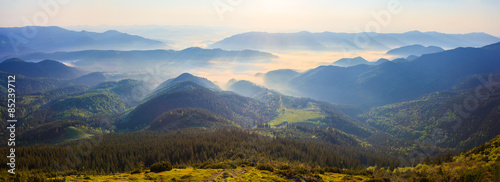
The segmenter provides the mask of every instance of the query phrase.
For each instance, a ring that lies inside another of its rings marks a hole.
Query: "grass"
[[[321,178],[325,181],[337,182],[350,181],[364,181],[370,179],[370,178],[366,176],[356,175],[341,174],[335,173],[325,172],[324,174],[320,174]]]
[[[80,128],[74,127],[75,126],[71,126],[63,129],[63,134],[59,137],[56,138],[52,140],[48,140],[48,142],[53,144],[64,143],[78,140],[86,138],[93,136],[92,134],[87,133]]]
[[[325,115],[315,109],[297,109],[283,108],[279,111],[280,113],[274,120],[269,123],[272,125],[278,125],[286,121],[291,124],[294,123],[311,123],[315,124],[320,122],[319,121],[325,117]]]
[[[224,170],[218,169],[201,169],[187,168],[185,169],[175,169],[168,171],[158,173],[148,172],[149,173],[143,172],[135,174],[125,173],[120,173],[112,175],[108,175],[96,176],[92,175],[82,176],[78,176],[74,175],[65,177],[65,181],[79,181],[83,182],[85,181],[89,181],[89,179],[84,179],[89,177],[91,181],[107,181],[111,182],[116,181],[203,181],[220,172]]]
[[[225,181],[229,182],[252,181],[280,181],[284,182],[291,181],[295,181],[295,179],[288,179],[275,173],[263,170],[259,170],[254,167],[246,166],[248,167],[239,167],[235,169],[197,169],[190,167],[183,169],[175,169],[168,171],[157,173],[147,172],[143,172],[135,174],[125,173],[120,173],[112,175],[103,175],[99,176],[89,175],[84,175],[78,176],[74,175],[65,177],[65,181],[74,181],[78,182],[91,181],[105,181],[109,182],[120,181]],[[363,181],[369,179],[367,176],[355,176],[344,174],[330,173],[318,174],[325,181]]]
[[[222,175],[218,177],[215,181],[222,181],[222,179],[229,182],[234,181],[283,181],[287,181],[287,180],[276,175],[268,171],[259,170],[253,167],[240,167],[236,169],[235,169],[230,172],[229,178],[223,178],[224,176]],[[237,176],[231,176],[233,172]]]
[[[71,126],[69,127],[65,129],[64,128],[64,132],[66,136],[66,138],[71,139],[76,139],[84,137],[88,134],[86,133],[80,129],[73,126]]]

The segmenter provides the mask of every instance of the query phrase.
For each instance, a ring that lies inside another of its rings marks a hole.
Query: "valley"
[[[380,33],[366,49],[355,48],[362,53],[382,52],[383,57],[368,60],[360,56],[346,57],[323,64],[321,60],[301,67],[299,62],[290,63],[288,69],[273,69],[277,59],[283,63],[282,55],[293,57],[288,51],[304,50],[319,55],[341,53],[331,47],[353,45],[347,40],[357,35],[352,33],[312,32],[283,33],[248,32],[234,35],[213,43],[208,48],[192,47],[180,50],[153,49],[168,45],[159,41],[111,30],[101,33],[68,30],[58,27],[37,27],[42,35],[53,36],[60,33],[61,38],[48,40],[37,38],[16,54],[5,53],[0,63],[0,76],[16,75],[16,175],[8,174],[6,165],[1,166],[1,181],[471,181],[475,180],[496,181],[500,179],[499,163],[500,109],[500,39],[485,33],[455,34],[416,31],[390,34]],[[6,101],[9,91],[6,78],[0,81],[0,98]],[[205,75],[211,69],[227,82],[215,81]],[[9,156],[5,140],[1,140],[0,155]],[[7,102],[0,102],[1,116],[8,114]],[[262,80],[243,79],[227,72],[246,75]],[[7,130],[0,130],[0,136],[7,139],[11,133]],[[2,116],[0,126],[7,129],[9,122]],[[122,44],[129,44],[145,49],[130,49]],[[243,65],[226,70],[226,65]],[[22,28],[9,28],[19,34]],[[0,35],[10,29],[1,27]]]

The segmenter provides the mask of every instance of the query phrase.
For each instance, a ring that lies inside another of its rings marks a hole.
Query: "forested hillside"
[[[23,157],[16,163],[20,169],[29,168],[31,173],[22,172],[13,178],[47,178],[67,176],[72,179],[82,175],[92,179],[117,173],[128,173],[144,179],[151,179],[143,175],[152,172],[153,164],[170,162],[177,171],[203,170],[218,178],[223,173],[238,170],[253,171],[254,175],[245,177],[254,180],[265,176],[273,181],[298,179],[306,181],[353,180],[450,180],[467,181],[471,179],[495,179],[497,138],[489,143],[481,145],[500,134],[498,125],[500,98],[498,82],[500,76],[491,74],[473,74],[452,85],[448,84],[449,89],[424,95],[413,100],[376,107],[363,114],[362,106],[335,104],[310,98],[292,97],[245,80],[232,81],[226,92],[209,80],[186,73],[167,80],[154,89],[148,82],[131,79],[114,80],[110,73],[95,72],[78,77],[69,77],[62,79],[16,75],[19,90],[16,113],[18,120],[17,154]],[[369,65],[362,65],[346,68],[325,66],[300,74],[290,70],[284,70],[266,75],[282,81],[287,79],[307,81],[319,75],[337,80],[336,84],[347,84],[360,78],[352,75],[362,74],[364,83],[371,83],[370,79],[389,78],[386,74],[397,69],[399,63],[389,63],[375,68]],[[68,169],[65,163],[73,157],[72,149],[80,151],[82,143],[89,144],[90,155],[78,154],[78,164]],[[188,181],[198,179],[207,180],[210,176],[197,177],[193,175],[184,178]],[[347,90],[340,90],[331,94],[354,94]],[[1,114],[8,113],[4,102],[0,109]],[[359,97],[358,100],[381,99],[374,97]],[[281,73],[297,76],[293,78],[280,77]],[[2,117],[1,126],[6,127],[8,122]],[[465,165],[476,165],[481,167],[468,169]],[[8,136],[7,131],[2,129],[1,136]],[[468,153],[458,153],[479,146]],[[165,180],[172,180],[177,173],[167,173],[173,177]],[[158,172],[156,179],[163,179]],[[0,92],[8,92],[2,86]],[[319,84],[322,82],[311,82],[307,84]],[[11,73],[0,72],[5,76]]]
[[[483,85],[480,83],[469,89],[433,93],[415,100],[411,101],[388,105],[381,107],[375,108],[365,114],[361,115],[367,124],[402,139],[415,140],[432,143],[444,147],[462,149],[470,149],[492,139],[496,135],[500,134],[500,130],[498,122],[499,115],[500,95],[498,84]],[[493,77],[490,75],[489,79],[487,75],[480,78],[486,80],[500,78],[497,76]],[[464,87],[467,85],[471,86],[470,80],[458,85]]]

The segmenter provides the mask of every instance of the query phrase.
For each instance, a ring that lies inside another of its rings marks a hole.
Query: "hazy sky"
[[[122,0],[0,0],[0,26],[5,27],[30,25],[53,25],[60,26],[83,25],[143,25],[147,24],[174,25],[224,26],[252,31],[291,32],[304,30],[316,32],[328,31],[337,32],[356,32],[363,31],[394,32],[403,32],[413,30],[453,33],[485,32],[493,35],[500,36],[500,0],[144,0],[140,1]],[[400,3],[399,11],[390,13],[390,21],[383,15],[383,22],[374,23],[377,19],[372,14],[379,12],[388,12],[390,3]],[[57,6],[40,6],[46,2],[52,3],[57,2]]]

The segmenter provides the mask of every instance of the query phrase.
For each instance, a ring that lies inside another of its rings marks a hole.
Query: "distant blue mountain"
[[[337,52],[354,51],[365,51],[369,50],[376,51],[386,51],[394,48],[416,44],[427,46],[432,45],[445,48],[468,47],[479,47],[498,42],[500,42],[500,38],[484,33],[454,34],[447,34],[435,32],[424,32],[414,31],[403,33],[335,33],[331,32],[313,33],[304,31],[296,33],[278,33],[256,32],[250,32],[234,35],[214,43],[208,47],[213,48],[221,48],[227,50],[239,50],[250,49],[266,51],[294,51],[298,50],[319,51],[333,51]],[[364,45],[358,45],[354,42],[362,38],[368,38],[368,44]]]
[[[263,95],[274,94],[279,94],[278,92],[270,90],[264,87],[255,84],[249,81],[244,80],[240,80],[238,81],[234,80],[234,83],[229,84],[228,91],[231,91],[243,96],[252,98],[256,99],[261,96]]]
[[[427,54],[440,52],[444,51],[444,49],[440,47],[434,46],[428,46],[428,47],[416,44],[414,45],[404,46],[402,47],[390,50],[385,54],[390,55],[407,57],[412,55],[416,56],[420,56],[424,54]]]
[[[378,60],[374,62],[370,62],[361,57],[357,57],[353,58],[343,58],[338,60],[331,65],[335,66],[344,67],[348,67],[360,65],[364,64],[365,65],[378,65],[390,61],[388,60],[383,58]]]
[[[263,76],[264,80],[264,84],[269,88],[282,91],[286,89],[288,87],[282,87],[280,86],[286,83],[287,83],[293,78],[299,75],[300,73],[294,70],[288,69],[279,69],[281,70],[276,70],[268,72]]]
[[[140,50],[166,48],[167,45],[159,41],[144,38],[139,36],[131,35],[112,30],[101,33],[82,31],[78,32],[69,30],[54,26],[46,27],[34,26],[36,27],[24,27],[0,28],[0,57],[10,55],[17,55],[34,52],[74,51],[83,50]],[[24,31],[33,31],[33,37],[25,37]]]
[[[288,89],[288,93],[343,104],[355,104],[367,109],[373,106],[377,106],[414,99],[425,94],[433,92],[453,89],[454,86],[475,75],[486,74],[500,74],[500,42],[480,48],[459,48],[432,54],[425,54],[411,61],[404,59],[400,59],[406,61],[400,61],[394,60],[390,62],[386,62],[376,66],[370,65],[361,65],[349,67],[323,66],[298,74],[291,78],[292,75],[279,74],[279,72],[274,72],[274,77],[265,77],[266,87],[268,83],[273,83],[275,88],[284,88]],[[277,80],[276,78],[284,78],[288,76],[288,79]]]
[[[397,63],[406,62],[410,61],[408,59],[404,58],[395,58],[397,59],[393,59],[392,62]]]
[[[333,66],[347,67],[354,66],[362,64],[369,64],[371,63],[361,57],[358,57],[354,58],[343,58],[336,61],[331,65],[335,65]]]
[[[420,56],[413,55],[411,55],[405,58],[405,59],[409,61],[412,61],[418,58]]]
[[[382,58],[378,60],[373,64],[377,65],[382,64],[386,62],[389,62],[390,60],[383,58]]]
[[[106,81],[108,79],[103,72],[93,72],[86,75],[73,79],[69,81],[69,84],[74,85],[82,85],[86,86],[91,87],[95,86],[101,83]]]
[[[33,53],[17,56],[20,58],[29,61],[37,61],[47,59],[57,60],[70,63],[85,70],[104,72],[131,72],[144,71],[148,66],[154,68],[158,66],[164,65],[171,69],[178,68],[190,69],[201,66],[211,65],[211,61],[230,62],[259,62],[268,61],[278,57],[269,53],[249,50],[237,51],[227,51],[220,49],[205,49],[193,47],[179,51],[171,50],[142,50],[126,51],[104,50],[92,50],[69,52],[41,53]]]

